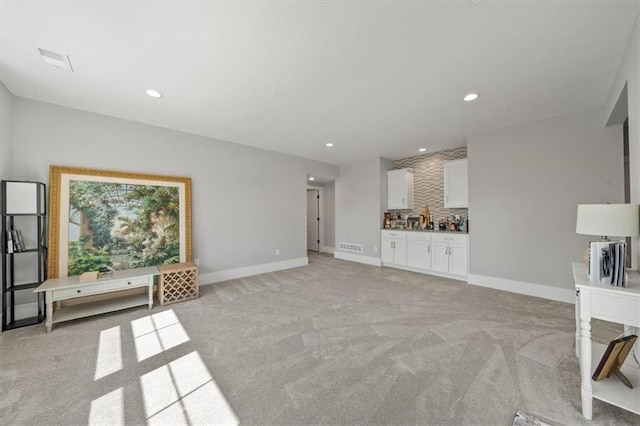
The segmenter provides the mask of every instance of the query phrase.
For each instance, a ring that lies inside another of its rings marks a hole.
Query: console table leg
[[[151,277],[150,279],[149,277],[150,283],[148,287],[148,308],[151,309],[152,309],[153,303],[153,277]]]
[[[580,301],[580,292],[576,290],[575,311],[575,321],[576,325],[575,338],[575,353],[578,358],[580,358]]]
[[[52,331],[53,317],[53,309],[52,292],[47,292],[46,314],[46,322],[45,324],[46,328],[48,334]]]
[[[582,414],[586,419],[591,420],[592,418],[592,403],[593,391],[591,377],[591,360],[592,356],[591,351],[591,327],[590,320],[582,318],[581,321],[581,352],[580,360],[582,384]]]

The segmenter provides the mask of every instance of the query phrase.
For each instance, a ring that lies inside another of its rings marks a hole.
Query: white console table
[[[633,328],[640,328],[640,273],[629,271],[626,289],[609,285],[588,281],[588,266],[583,263],[572,263],[573,275],[576,288],[576,352],[580,359],[582,404],[582,413],[585,418],[592,420],[592,399],[595,398],[640,415],[640,370],[630,354],[621,370],[634,386],[634,389],[629,389],[617,378],[613,377],[596,382],[591,377],[606,350],[606,345],[591,342],[591,319],[595,318],[622,324],[626,335],[633,334]],[[611,336],[612,340],[617,336]]]
[[[158,268],[154,266],[129,270],[115,271],[112,277],[88,281],[80,281],[78,276],[56,278],[47,280],[33,292],[46,292],[46,326],[47,332],[51,332],[53,323],[57,323],[148,304],[150,310],[153,305],[153,277],[159,274]],[[142,287],[149,289],[145,293],[132,295],[128,294],[122,296],[67,306],[63,306],[63,302],[70,299],[112,293]],[[60,302],[54,313],[53,302]]]

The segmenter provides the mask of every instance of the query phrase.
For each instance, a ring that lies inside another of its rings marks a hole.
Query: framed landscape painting
[[[50,166],[50,200],[48,278],[79,275],[85,272],[106,269],[119,270],[191,261],[191,178],[186,178],[56,166]]]

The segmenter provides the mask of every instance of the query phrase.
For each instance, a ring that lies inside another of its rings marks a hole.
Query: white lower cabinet
[[[437,271],[435,272],[449,273],[449,263],[448,244],[443,242],[434,242],[433,245],[434,249],[432,259],[432,270]]]
[[[405,267],[420,272],[433,273],[437,275],[449,276],[460,279],[466,279],[468,272],[468,238],[466,234],[461,234],[415,231],[394,231],[382,230],[382,243],[381,260],[384,265],[389,266]]]
[[[382,231],[381,256],[382,263],[403,266],[407,266],[407,249],[406,232],[402,231]]]
[[[437,234],[433,233],[432,240],[434,247],[432,261],[432,270],[447,274],[466,277],[468,274],[467,243],[467,235],[449,234],[445,233]]]
[[[416,232],[409,232],[407,236],[407,266],[414,268],[427,270],[431,269],[431,234],[426,232],[422,233]]]

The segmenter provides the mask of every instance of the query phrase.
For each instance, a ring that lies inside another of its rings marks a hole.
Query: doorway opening
[[[307,189],[307,250],[319,252],[320,250],[321,237],[320,228],[320,190],[316,189]]]

